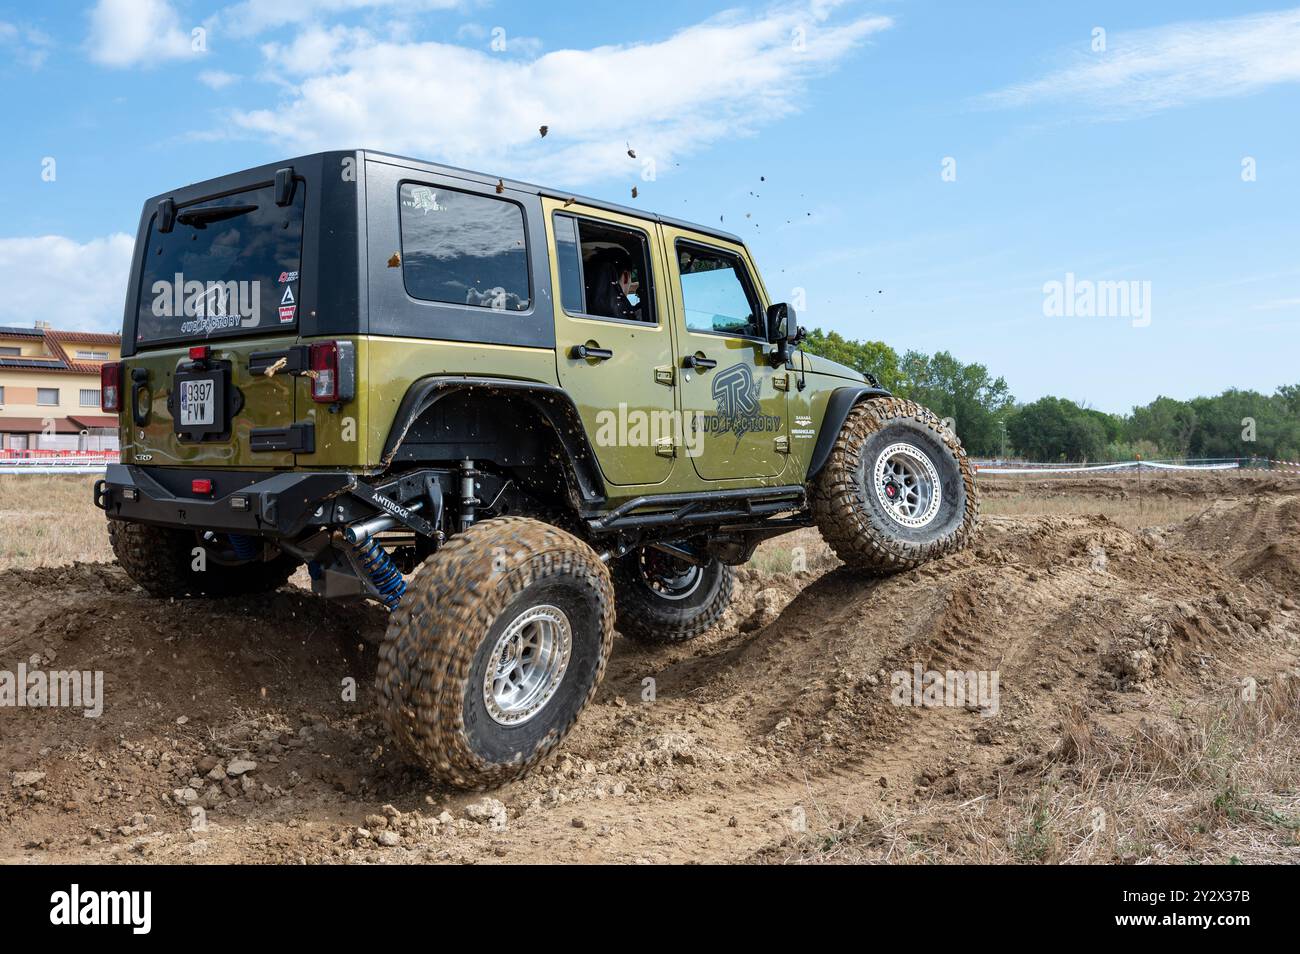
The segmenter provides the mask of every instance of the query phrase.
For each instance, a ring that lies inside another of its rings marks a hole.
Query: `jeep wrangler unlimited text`
[[[955,435],[926,409],[895,397],[852,369],[801,351],[793,309],[769,298],[743,241],[715,229],[457,169],[370,152],[325,152],[185,187],[147,201],[139,224],[123,326],[123,361],[102,367],[103,410],[120,418],[121,456],[95,488],[117,559],[153,597],[220,596],[272,590],[304,563],[319,595],[379,600],[391,610],[376,677],[380,711],[399,745],[438,778],[463,788],[496,785],[528,771],[561,742],[600,683],[615,633],[650,643],[690,639],[716,623],[731,596],[733,572],[763,539],[814,524],[847,565],[872,574],[904,569],[966,545],[978,508],[970,465]]]

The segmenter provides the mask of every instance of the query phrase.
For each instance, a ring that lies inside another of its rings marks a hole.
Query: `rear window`
[[[523,210],[513,201],[407,182],[400,188],[401,267],[407,293],[416,299],[472,306],[510,312],[528,311],[531,301]]]
[[[158,213],[152,219],[144,255],[135,340],[145,344],[276,332],[296,329],[305,198],[305,185],[299,180],[290,206],[277,207],[272,185],[177,207],[173,231],[163,233]]]

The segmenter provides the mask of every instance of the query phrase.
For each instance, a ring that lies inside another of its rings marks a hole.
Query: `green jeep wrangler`
[[[559,744],[598,688],[616,629],[629,639],[659,644],[697,637],[718,620],[732,595],[733,573],[765,538],[814,524],[849,567],[873,574],[904,569],[963,547],[974,529],[978,505],[968,459],[953,432],[925,408],[893,397],[869,376],[797,349],[802,335],[789,305],[772,302],[741,238],[715,229],[453,168],[371,152],[320,153],[181,188],[147,201],[139,224],[123,326],[123,361],[103,367],[103,410],[120,415],[121,456],[94,488],[119,563],[154,597],[235,595],[274,590],[304,563],[318,595],[379,600],[392,611],[380,651],[377,686],[381,714],[401,747],[442,781],[466,788],[499,784],[527,772]]]

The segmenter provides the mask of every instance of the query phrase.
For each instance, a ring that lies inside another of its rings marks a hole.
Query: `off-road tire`
[[[194,550],[200,544],[194,532],[110,519],[107,524],[110,543],[118,561],[130,578],[152,596],[162,598],[196,596],[223,597],[271,592],[283,585],[301,563],[297,559],[282,553],[269,560],[230,565],[207,558],[202,571],[193,570]]]
[[[978,519],[978,499],[969,459],[954,433],[933,413],[917,403],[892,397],[864,401],[850,409],[826,463],[810,487],[813,514],[824,539],[851,569],[882,575],[902,571],[964,548],[969,541]],[[873,474],[880,452],[901,440],[923,451],[937,471],[942,492],[939,510],[931,523],[916,530],[893,520],[874,492]]]
[[[615,614],[614,593],[607,569],[593,550],[575,536],[534,519],[508,516],[480,522],[453,537],[419,567],[392,616],[380,647],[376,681],[379,711],[401,751],[425,766],[436,779],[459,788],[478,789],[496,786],[523,775],[547,757],[565,738],[600,684],[612,647]],[[485,679],[497,642],[529,608],[546,605],[563,609],[571,628],[571,651],[561,680],[548,700],[521,725],[504,725],[487,710]]]
[[[644,644],[666,644],[682,642],[704,634],[718,622],[730,604],[735,576],[733,568],[715,559],[701,568],[702,577],[698,587],[687,597],[677,600],[667,599],[649,585],[638,568],[642,553],[638,549],[618,560],[612,571],[616,600],[617,616],[616,629],[625,637]]]

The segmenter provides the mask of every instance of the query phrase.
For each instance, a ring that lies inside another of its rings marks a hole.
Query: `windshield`
[[[276,207],[272,185],[178,207],[172,232],[161,232],[159,215],[153,216],[144,254],[136,328],[137,343],[156,343],[264,333],[296,329],[303,227],[305,186],[299,181],[291,205]]]

